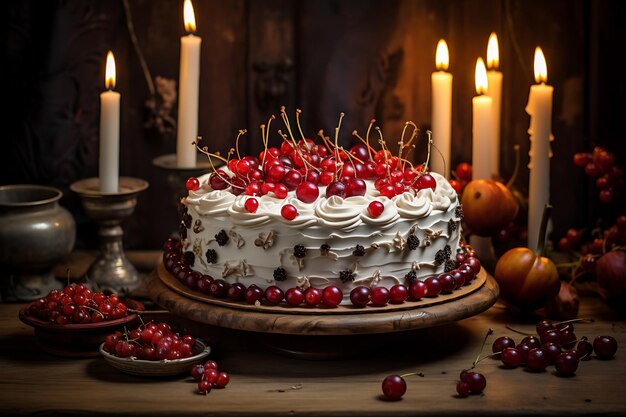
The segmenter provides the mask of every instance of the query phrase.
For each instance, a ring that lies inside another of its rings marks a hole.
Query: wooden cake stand
[[[369,335],[379,333],[391,333],[443,325],[476,315],[486,310],[496,302],[499,292],[498,284],[483,268],[474,281],[451,294],[393,305],[359,308],[349,305],[332,308],[316,308],[260,305],[256,306],[241,302],[234,302],[222,299],[217,299],[189,289],[168,272],[161,261],[150,275],[147,287],[148,295],[154,302],[175,314],[194,321],[219,327],[245,331],[263,333],[271,348],[290,355],[310,359],[327,359],[342,356],[337,350],[337,337],[344,343],[348,335]],[[330,351],[323,346],[331,346]]]

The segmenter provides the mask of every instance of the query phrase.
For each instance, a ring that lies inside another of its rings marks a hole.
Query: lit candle
[[[487,67],[488,89],[486,94],[491,97],[493,101],[492,108],[492,112],[493,116],[492,121],[493,130],[492,137],[491,156],[492,158],[491,165],[494,174],[499,174],[500,150],[501,103],[503,74],[498,70],[499,64],[499,51],[498,40],[496,34],[492,33],[489,38],[487,52]]]
[[[116,71],[113,53],[110,50],[107,55],[105,75],[105,86],[108,90],[100,94],[101,107],[100,118],[99,173],[100,187],[100,191],[104,193],[117,193],[119,180],[119,141],[120,119],[120,93],[113,91],[116,80]]]
[[[537,47],[535,51],[534,64],[534,71],[536,84],[531,86],[528,104],[525,111],[531,116],[528,132],[530,136],[529,191],[528,222],[528,248],[536,248],[544,205],[549,203],[550,189],[550,159],[551,155],[550,144],[552,139],[551,125],[552,113],[553,87],[545,84],[547,80],[547,64],[541,48]]]
[[[193,7],[190,0],[184,0],[184,21],[185,29],[189,34],[181,38],[178,117],[176,161],[178,167],[188,168],[196,166],[196,149],[193,143],[198,135],[198,110],[200,67],[200,54],[201,38],[193,34],[196,30],[196,25]]]
[[[473,118],[472,129],[472,163],[473,179],[491,179],[493,173],[490,149],[492,142],[493,129],[492,122],[493,117],[492,110],[492,98],[484,94],[488,88],[488,82],[485,65],[482,58],[478,58],[475,73],[475,81],[477,96],[472,99]]]
[[[450,174],[451,136],[452,90],[453,75],[446,71],[449,65],[449,54],[447,44],[442,38],[437,45],[435,58],[437,71],[432,73],[431,77],[432,93],[432,135],[433,143],[442,155],[433,155],[430,169],[449,178]]]

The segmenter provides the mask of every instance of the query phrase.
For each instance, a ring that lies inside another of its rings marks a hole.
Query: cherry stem
[[[509,330],[513,331],[513,332],[527,336],[534,336],[534,334],[524,332],[520,330],[514,328],[508,324],[506,324],[505,327]]]
[[[425,377],[425,375],[421,372],[411,372],[409,373],[408,373],[400,375],[401,378],[404,378],[410,376],[417,375],[415,376]]]
[[[244,129],[243,130],[239,130],[236,140],[236,146],[235,146],[238,159],[242,159],[241,158],[239,150],[239,141],[240,137],[246,133],[248,131]]]
[[[84,305],[82,307],[95,312],[99,314],[97,315],[100,315],[100,317],[104,318],[104,314],[98,310],[94,308]]]
[[[592,323],[595,322],[595,319],[591,318],[575,318],[577,319],[572,319],[564,321],[558,322],[557,321],[556,325],[571,323],[582,322]]]
[[[423,173],[428,167],[429,163],[431,154],[432,138],[432,133],[429,129],[429,131],[427,131],[428,141],[428,148],[427,159],[422,169]]]
[[[372,149],[372,148],[369,144],[369,137],[371,129],[377,120],[371,118],[370,123],[366,132],[366,143],[368,147],[368,151],[370,152],[370,159],[374,159],[371,153],[370,149]]]
[[[489,336],[493,334],[494,330],[491,328],[489,328],[485,336],[480,350],[478,355],[474,361],[472,365],[471,369],[475,368],[476,364],[479,362],[480,358],[481,355],[487,340]]]
[[[508,182],[506,183],[506,187],[509,188],[513,185],[517,177],[519,171],[520,161],[520,146],[521,145],[517,144],[513,147],[515,154],[515,161],[514,170],[512,175]]]
[[[552,206],[547,203],[544,207],[541,222],[538,238],[537,249],[537,254],[541,257],[545,257],[545,244],[547,227],[549,218],[552,210]]]

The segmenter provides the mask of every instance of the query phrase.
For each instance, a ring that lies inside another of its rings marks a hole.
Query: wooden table
[[[155,380],[125,375],[112,368],[102,359],[64,359],[45,354],[38,347],[32,329],[18,320],[19,304],[0,304],[0,411],[4,414],[68,414],[102,415],[125,414],[159,416],[210,415],[214,416],[247,415],[350,415],[367,416],[396,415],[442,415],[474,413],[478,415],[521,414],[575,415],[584,414],[626,414],[626,321],[616,319],[615,314],[598,299],[583,298],[580,317],[594,317],[596,322],[576,325],[576,335],[592,338],[601,334],[613,335],[619,342],[618,357],[609,361],[593,360],[580,363],[576,377],[564,378],[556,376],[551,368],[541,373],[532,373],[520,368],[511,370],[501,369],[497,360],[485,359],[477,368],[488,379],[484,394],[462,399],[455,397],[455,385],[460,371],[472,363],[488,328],[495,329],[486,351],[495,337],[508,334],[517,341],[524,337],[507,328],[506,324],[523,331],[533,331],[534,323],[513,319],[499,303],[483,314],[446,326],[388,335],[374,335],[358,339],[344,335],[331,341],[339,345],[352,347],[352,354],[343,359],[330,361],[309,361],[279,355],[265,349],[262,335],[199,326],[195,329],[211,339],[217,352],[215,359],[231,376],[231,383],[226,389],[213,391],[207,396],[195,394],[196,385],[189,377]],[[408,389],[402,401],[390,402],[380,400],[380,385],[385,375],[412,372],[421,371],[425,377],[407,377]]]

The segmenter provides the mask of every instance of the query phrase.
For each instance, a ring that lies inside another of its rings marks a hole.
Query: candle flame
[[[196,23],[194,10],[192,5],[191,0],[184,0],[184,24],[186,32],[196,32]]]
[[[108,51],[106,62],[105,77],[105,87],[108,89],[112,89],[115,87],[116,79],[116,68],[114,56],[112,51]]]
[[[534,69],[535,81],[538,83],[543,83],[547,82],[547,65],[545,57],[540,47],[536,47],[535,51],[534,62]]]
[[[439,70],[447,70],[449,66],[449,53],[448,49],[447,44],[444,39],[440,39],[437,46],[436,51],[436,68]]]
[[[499,50],[498,39],[496,33],[492,32],[489,38],[487,50],[487,65],[489,69],[498,69],[499,65]]]
[[[477,94],[485,94],[488,90],[488,80],[486,70],[486,68],[483,60],[480,56],[477,60],[475,74],[475,82],[476,90]]]

